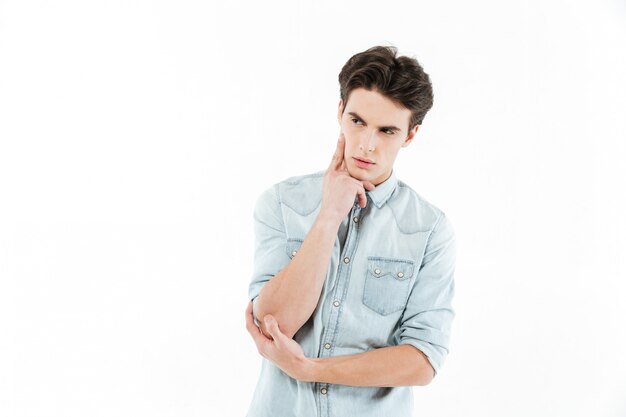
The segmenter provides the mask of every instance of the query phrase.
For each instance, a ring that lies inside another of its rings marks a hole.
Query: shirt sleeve
[[[399,332],[399,344],[408,344],[414,346],[426,355],[434,370],[435,377],[440,369],[448,353],[451,327],[455,314],[452,303],[455,290],[454,277],[456,250],[455,232],[448,218],[442,213],[436,223],[428,239],[418,274],[408,299],[406,308],[402,316]]]
[[[248,297],[253,303],[253,313],[255,324],[260,327],[257,317],[256,299],[267,282],[289,263],[290,259],[286,251],[286,236],[283,218],[277,191],[277,184],[262,193],[256,201],[253,214],[254,232],[254,255],[253,270],[248,292]]]

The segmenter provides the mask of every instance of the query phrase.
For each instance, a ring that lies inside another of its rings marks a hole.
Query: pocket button
[[[408,259],[388,258],[371,256],[373,257],[368,257],[367,270],[366,276],[364,281],[363,296],[362,300],[364,305],[376,312],[382,315],[388,315],[402,310],[406,305],[407,297],[410,290],[410,279],[413,275],[415,265],[415,261]]]

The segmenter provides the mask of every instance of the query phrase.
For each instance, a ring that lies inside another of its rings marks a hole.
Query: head
[[[367,180],[377,185],[386,180],[391,174],[396,157],[400,149],[410,144],[423,120],[433,103],[432,85],[428,76],[416,59],[403,56],[396,56],[397,51],[395,47],[376,46],[351,57],[344,66],[339,74],[340,98],[338,109],[338,120],[345,139],[345,162],[350,175],[361,180]],[[357,159],[369,160],[374,163],[368,165],[358,164]]]

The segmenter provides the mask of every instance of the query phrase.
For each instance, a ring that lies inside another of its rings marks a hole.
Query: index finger
[[[340,170],[344,161],[345,139],[343,133],[341,133],[338,140],[336,149],[329,167],[330,170]]]

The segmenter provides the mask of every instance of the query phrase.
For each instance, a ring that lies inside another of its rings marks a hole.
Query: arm
[[[265,323],[272,340],[263,335],[253,321],[251,302],[246,311],[247,329],[253,338],[260,354],[271,361],[292,378],[309,382],[322,382],[360,386],[383,386],[426,385],[434,379],[448,352],[450,330],[454,312],[451,303],[454,292],[455,236],[453,228],[445,216],[441,215],[430,236],[421,268],[408,300],[398,333],[395,337],[398,344],[357,354],[322,358],[307,358],[297,342],[285,336],[271,315],[265,316]]]
[[[260,354],[278,366],[281,370],[294,379],[309,382],[322,382],[358,386],[387,386],[426,385],[433,379],[434,371],[425,355],[420,351],[411,346],[406,345],[385,347],[358,354],[338,356],[323,358],[307,358],[301,346],[294,340],[283,334],[278,325],[271,315],[267,315],[264,320],[272,339],[264,336],[253,320],[252,303],[249,303],[246,312],[246,327],[254,341]]]
[[[341,134],[330,165],[324,176],[321,206],[317,219],[307,234],[296,256],[290,261],[283,252],[286,236],[280,206],[276,192],[272,195],[269,190],[261,196],[255,208],[256,248],[254,277],[248,294],[253,302],[253,313],[264,335],[269,335],[263,319],[267,315],[272,315],[278,322],[284,334],[291,338],[311,316],[317,306],[328,269],[331,253],[336,239],[338,228],[342,220],[350,210],[357,195],[361,207],[365,207],[367,202],[365,188],[371,190],[376,187],[368,181],[359,181],[349,175],[344,162],[344,140]],[[282,270],[276,271],[276,265],[287,264]]]
[[[291,338],[310,317],[317,306],[326,275],[339,224],[336,220],[320,215],[307,235],[296,255],[289,264],[264,285],[256,301],[256,311],[257,319],[262,319],[265,315],[270,314],[277,320],[284,334]],[[263,320],[258,320],[264,334],[269,335]]]
[[[455,285],[454,276],[456,252],[456,242],[454,229],[445,214],[441,213],[429,237],[420,269],[414,285],[409,296],[396,338],[397,346],[385,347],[358,354],[321,358],[307,358],[302,367],[304,380],[310,381],[363,386],[426,385],[432,381],[441,367],[448,352],[451,326],[455,314],[452,305]]]
[[[452,304],[455,288],[456,239],[454,230],[451,223],[445,214],[441,213],[429,237],[420,269],[404,310],[396,340],[398,345],[411,345],[425,354],[434,369],[434,377],[438,373],[449,351],[451,328],[455,313]]]
[[[311,382],[319,382],[357,386],[368,386],[387,387],[421,385],[426,385],[432,381],[434,372],[428,360],[422,352],[411,346],[404,345],[374,349],[363,353],[322,358],[309,358],[310,362],[306,365],[303,380]]]

